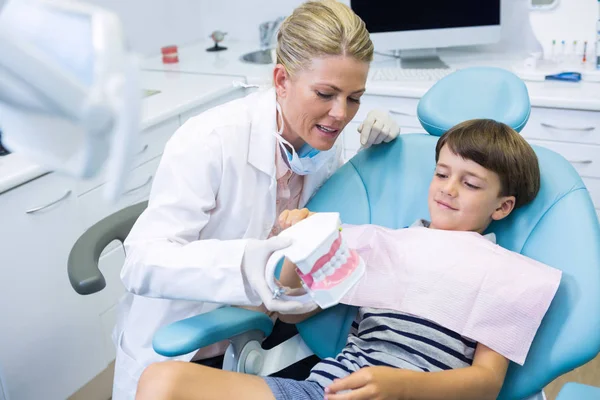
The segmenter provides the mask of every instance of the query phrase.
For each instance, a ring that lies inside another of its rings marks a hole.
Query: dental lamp
[[[82,2],[63,0],[14,0],[7,3],[0,13],[0,126],[3,132],[2,142],[10,151],[20,154],[34,162],[55,171],[80,179],[86,179],[97,175],[105,166],[107,181],[104,197],[113,202],[122,194],[125,178],[138,140],[141,99],[137,59],[127,49],[121,24],[116,14]]]

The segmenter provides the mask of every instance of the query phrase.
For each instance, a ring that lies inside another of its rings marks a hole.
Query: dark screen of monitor
[[[370,33],[452,28],[470,27],[496,25],[500,25],[500,0],[394,0],[351,0],[350,4],[355,13],[363,19]]]

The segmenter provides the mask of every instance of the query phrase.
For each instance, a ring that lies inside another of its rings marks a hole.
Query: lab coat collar
[[[251,113],[251,122],[248,158],[249,163],[261,171],[272,177],[274,182],[276,171],[275,165],[276,139],[274,135],[277,131],[276,118],[276,100],[275,89],[271,88],[262,92],[257,93],[255,98],[250,101],[256,101],[255,105],[250,104]]]

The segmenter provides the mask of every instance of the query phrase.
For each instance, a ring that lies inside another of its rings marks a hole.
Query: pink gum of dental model
[[[333,274],[328,276],[322,280],[317,282],[313,279],[312,274],[319,270],[336,255],[335,254],[341,246],[342,242],[341,234],[339,234],[338,238],[333,242],[329,252],[318,259],[309,273],[303,274],[298,268],[296,270],[299,276],[311,290],[324,290],[329,289],[337,285],[347,277],[351,275],[354,270],[359,266],[359,257],[356,251],[349,249],[349,255],[347,261],[335,270]]]

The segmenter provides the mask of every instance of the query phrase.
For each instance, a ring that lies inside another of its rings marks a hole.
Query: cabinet
[[[77,196],[78,183],[57,174],[49,174],[0,195],[0,218],[4,238],[0,243],[3,258],[0,264],[0,320],[3,328],[0,334],[0,359],[6,392],[10,400],[49,399],[64,400],[106,368],[115,359],[115,349],[111,339],[112,330],[116,320],[117,303],[125,291],[119,277],[125,251],[116,242],[104,251],[99,264],[108,284],[105,289],[93,295],[81,297],[72,290],[67,274],[67,259],[73,243],[91,225],[115,211],[148,198],[153,177],[160,160],[160,155],[132,169],[127,182],[126,191],[117,204],[110,205],[104,201],[103,184]]]
[[[573,165],[582,178],[591,196],[600,220],[600,112],[532,107],[530,119],[521,133],[530,143],[548,148],[560,154]]]
[[[66,271],[67,258],[72,244],[83,231],[77,219],[77,201],[72,181],[56,174],[49,174],[5,193],[0,196],[0,218],[4,237],[0,245],[3,257],[0,266],[0,294],[2,298],[0,313],[2,328],[0,335],[0,362],[6,385],[4,389],[11,400],[27,399],[65,399],[84,382],[94,377],[101,365],[93,354],[101,343],[92,341],[98,324],[85,313],[89,299],[78,296],[71,288]]]

